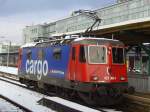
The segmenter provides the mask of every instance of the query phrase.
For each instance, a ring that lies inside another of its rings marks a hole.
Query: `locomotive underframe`
[[[64,79],[65,80],[55,78],[51,78],[43,77],[40,81],[35,78],[34,76],[30,75],[19,75],[20,79],[20,82],[25,84],[28,86],[33,86],[37,89],[39,88],[46,91],[47,92],[53,92],[65,95],[69,95],[69,96],[75,93],[77,93],[80,98],[86,103],[90,105],[98,105],[96,104],[103,105],[113,105],[121,101],[119,100],[122,99],[122,93],[127,92],[128,87],[128,83],[127,82],[115,83],[97,83],[93,82],[89,83],[78,82],[66,80]],[[76,97],[76,95],[72,96],[75,97]]]
[[[93,91],[99,88],[99,87],[103,87],[102,86],[106,88],[115,88],[122,91],[126,90],[128,86],[128,83],[127,82],[115,83],[110,83],[112,82],[108,83],[109,82],[105,83],[92,82],[88,83],[90,82],[84,82],[86,83],[77,81],[72,81],[64,79],[52,78],[44,77],[43,76],[41,80],[37,80],[37,79],[35,76],[31,75],[19,75],[20,78],[22,83],[26,83],[35,82],[39,83],[48,84],[52,85],[66,88],[71,89],[72,89],[83,92],[88,92]]]

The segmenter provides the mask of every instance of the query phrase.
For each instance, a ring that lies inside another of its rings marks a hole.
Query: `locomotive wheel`
[[[79,97],[87,104],[90,105],[96,105],[95,101],[92,99],[92,94],[88,93],[78,92]]]
[[[121,94],[117,94],[117,92],[112,89],[110,92],[110,89],[108,93],[108,91],[104,91],[104,90],[100,92],[87,93],[79,92],[78,93],[79,97],[87,104],[89,105],[100,106],[113,105],[117,104],[121,102],[123,97],[122,96]]]
[[[62,88],[58,87],[56,87],[56,94],[61,97],[63,98],[67,98],[68,97],[68,93],[67,89]]]
[[[122,96],[120,90],[115,89],[111,88],[108,89],[104,87],[101,87],[100,90],[99,89],[95,96],[97,95],[98,98],[94,100],[96,100],[96,103],[97,101],[100,105],[104,106],[102,105],[113,105],[117,104],[121,102],[123,97]]]

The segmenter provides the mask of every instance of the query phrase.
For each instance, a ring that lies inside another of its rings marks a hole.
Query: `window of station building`
[[[30,31],[33,33],[37,33],[39,31],[37,30],[39,29],[35,28]]]
[[[62,52],[60,48],[54,48],[53,51],[53,57],[54,59],[59,61],[60,59],[61,61],[61,56]]]
[[[148,73],[148,69],[149,57],[147,56],[142,56],[142,65],[141,70],[142,68],[142,73]]]
[[[134,68],[135,61],[134,56],[129,56],[129,71],[132,71]]]
[[[72,60],[75,60],[76,48],[74,46],[72,49]]]
[[[83,45],[80,46],[79,56],[79,60],[81,63],[85,63],[86,61],[85,53],[85,49]]]

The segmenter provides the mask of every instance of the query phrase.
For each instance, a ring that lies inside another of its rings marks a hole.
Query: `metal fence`
[[[133,86],[137,92],[148,93],[150,93],[150,75],[138,74],[129,74],[128,76],[129,86]]]

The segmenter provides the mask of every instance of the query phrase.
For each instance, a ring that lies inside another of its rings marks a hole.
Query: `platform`
[[[0,67],[0,72],[9,73],[9,74],[18,75],[18,68],[14,67],[1,66]]]
[[[149,93],[150,93],[150,75],[141,74],[129,73],[128,76],[129,86],[133,86],[134,87],[136,92]]]

